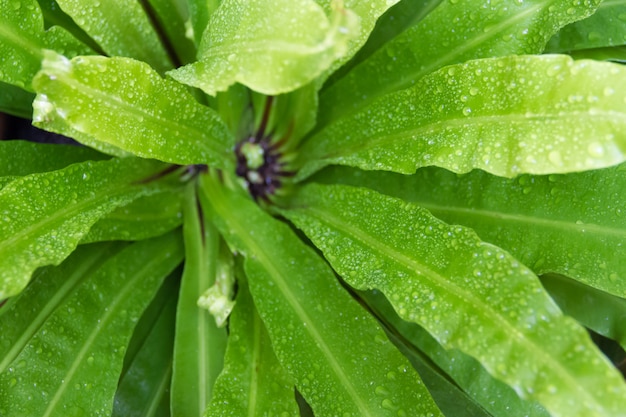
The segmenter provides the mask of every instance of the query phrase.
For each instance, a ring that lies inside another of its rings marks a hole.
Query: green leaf
[[[0,81],[0,90],[2,93],[0,96],[0,112],[6,113],[23,118],[28,119],[32,118],[32,103],[35,97],[34,94],[23,89]]]
[[[189,14],[189,20],[187,23],[187,32],[190,38],[194,40],[195,44],[199,47],[203,35],[212,15],[219,6],[222,0],[188,0]]]
[[[0,0],[0,55],[2,59],[0,63],[0,81],[6,83],[14,85],[32,92],[31,81],[40,67],[44,49],[52,49],[67,56],[75,56],[79,54],[88,54],[90,50],[60,27],[54,27],[44,32],[43,19],[39,6],[35,0]]]
[[[626,63],[626,46],[620,46],[618,47],[598,48],[586,50],[579,50],[570,52],[569,55],[576,59],[589,59],[611,61],[621,63]]]
[[[16,357],[27,347],[28,343],[52,314],[86,278],[92,275],[108,259],[122,249],[125,245],[115,245],[109,243],[105,244],[85,245],[79,247],[62,263],[56,267],[46,267],[36,270],[31,284],[26,288],[22,294],[8,300],[7,305],[0,309],[0,322],[2,326],[0,337],[0,373],[5,372],[10,364],[15,361]]]
[[[34,173],[40,173],[58,170],[66,167],[72,164],[89,160],[98,161],[106,158],[106,156],[89,148],[69,145],[49,144],[36,143],[22,140],[10,140],[6,141],[0,141],[0,176],[22,176]]]
[[[172,367],[173,344],[176,310],[176,299],[175,294],[170,294],[169,300],[162,309],[158,318],[130,366],[120,380],[115,396],[112,417],[144,416],[149,417],[169,417],[169,394],[168,389],[171,377]]]
[[[225,126],[214,111],[197,103],[186,89],[177,83],[162,78],[146,64],[126,58],[79,57],[70,61],[58,55],[47,54],[42,71],[33,82],[38,94],[34,104],[34,124],[47,130],[72,136],[90,146],[100,144],[109,145],[145,158],[153,158],[179,164],[207,163],[222,168],[229,168],[234,158],[232,151],[233,139]]]
[[[312,249],[301,242],[287,225],[270,217],[247,197],[224,188],[214,178],[202,177],[203,202],[211,209],[212,219],[228,243],[245,257],[245,270],[256,308],[268,331],[276,355],[282,365],[295,379],[298,390],[318,415],[367,416],[440,414],[418,376],[407,361],[388,340],[376,322],[341,286],[328,266]]]
[[[571,319],[563,315],[542,288],[540,282],[530,271],[502,249],[483,242],[472,231],[461,226],[450,226],[434,218],[425,210],[415,205],[365,189],[342,186],[323,186],[314,184],[301,188],[281,213],[296,224],[321,249],[332,266],[348,283],[358,289],[378,289],[388,298],[401,318],[421,325],[446,349],[457,349],[478,359],[492,375],[512,386],[523,398],[540,402],[553,416],[617,416],[623,414],[626,385],[621,376],[591,342],[586,332]]]
[[[182,186],[181,189],[173,189],[163,190],[159,193],[139,198],[131,203],[116,209],[96,222],[80,242],[84,243],[111,240],[132,241],[155,237],[171,231],[182,224]]]
[[[171,234],[152,240],[146,240],[127,247],[108,261],[95,273],[89,275],[52,313],[36,332],[16,358],[0,376],[0,413],[4,416],[62,416],[86,414],[97,416],[110,416],[113,404],[113,399],[121,370],[125,350],[137,320],[166,277],[182,259],[182,244],[177,235]],[[15,308],[30,308],[31,299],[22,298],[20,306]]]
[[[455,416],[465,415],[473,417],[485,412],[489,416],[518,417],[549,417],[548,413],[539,404],[522,400],[511,387],[490,375],[477,360],[455,349],[446,350],[425,330],[416,324],[405,321],[400,318],[384,295],[377,291],[360,292],[365,301],[387,325],[399,334],[396,338],[401,338],[407,346],[403,351],[412,361],[415,367],[416,351],[425,356],[431,363],[429,368],[435,368],[446,376],[448,384],[454,384],[457,390],[462,389],[472,402],[462,397],[451,388],[444,392],[438,402],[437,392],[432,389],[441,389],[441,385],[430,386],[425,372],[428,364],[425,359],[426,364],[416,368],[427,385],[431,393],[446,415]],[[471,410],[476,407],[480,407],[482,411]],[[455,395],[454,401],[449,400],[451,395]]]
[[[592,288],[566,277],[554,274],[549,274],[541,277],[542,284],[565,313],[573,317],[582,324],[599,334],[617,341],[626,349],[626,299],[614,296]]]
[[[562,52],[583,49],[588,49],[622,45],[626,44],[626,1],[622,0],[604,0],[599,6],[596,12],[588,18],[579,21],[568,25],[561,29],[556,35],[551,38],[546,47],[546,52],[551,53]]]
[[[147,63],[161,73],[171,69],[173,65],[141,3],[137,1],[130,2],[123,0],[107,0],[105,4],[98,0],[57,0],[58,5],[67,14],[90,36],[94,39],[107,55],[133,58]]]
[[[153,23],[161,32],[161,40],[177,66],[195,61],[196,57],[196,48],[194,44],[193,39],[187,36],[185,24],[188,18],[188,11],[186,1],[174,0],[146,0],[150,4],[143,7],[150,7],[153,14]]]
[[[44,20],[44,24],[46,28],[52,27],[56,25],[63,28],[73,35],[77,39],[99,54],[103,55],[104,53],[95,41],[88,36],[74,21],[71,17],[64,12],[59,6],[56,0],[37,0],[41,10]]]
[[[469,0],[461,1],[444,1],[422,20],[398,36],[353,70],[339,82],[335,83],[320,96],[320,127],[325,125],[361,108],[379,96],[411,86],[424,76],[445,66],[480,58],[541,53],[548,40],[560,27],[590,15],[601,1],[541,0],[520,1],[514,0],[493,1],[487,0]]]
[[[227,417],[254,416],[295,416],[299,414],[294,392],[294,381],[278,361],[272,349],[272,345],[266,330],[255,308],[245,281],[239,279],[237,302],[230,319],[228,345],[226,351],[224,370],[216,380],[214,397],[203,416]]]
[[[300,153],[307,158],[299,177],[303,177],[321,166],[333,163],[354,166],[370,170],[388,170],[408,174],[423,166],[434,165],[462,173],[478,168],[497,175],[510,177],[523,173],[560,173],[600,168],[623,162],[626,158],[626,107],[622,90],[626,89],[626,69],[616,64],[591,61],[573,61],[569,56],[511,56],[471,61],[442,69],[424,78],[412,88],[387,95],[359,112],[332,125],[310,138]]]
[[[171,388],[171,407],[173,416],[201,416],[210,401],[215,380],[223,368],[227,334],[225,328],[218,328],[214,319],[208,312],[197,305],[197,301],[206,289],[214,285],[219,266],[220,238],[215,228],[202,217],[196,197],[195,183],[187,189],[184,208],[184,224],[183,228],[186,256],[177,309],[174,360],[174,367]]]
[[[511,180],[495,177],[479,171],[461,176],[440,169],[432,168],[420,170],[412,177],[388,173],[371,173],[336,169],[326,174],[347,184],[366,186],[386,194],[419,204],[441,219],[451,224],[459,224],[470,227],[484,240],[504,248],[538,274],[557,273],[572,277],[588,285],[626,298],[626,194],[626,164],[617,167],[594,171],[564,175],[536,176],[524,176]]]
[[[162,169],[163,165],[154,162],[129,158],[95,162],[90,161],[72,165],[64,169],[47,173],[35,174],[12,181],[0,191],[0,275],[0,300],[19,293],[28,282],[33,271],[40,266],[59,263],[68,256],[96,221],[117,207],[127,204],[138,198],[172,187],[165,182],[137,183]]]
[[[234,0],[224,0],[212,16],[207,29],[204,34],[198,56],[200,61],[167,73],[176,80],[199,88],[211,95],[224,91],[233,84],[238,82],[264,94],[273,95],[291,91],[310,82],[331,66],[334,61],[346,54],[348,41],[358,34],[358,19],[352,12],[343,9],[338,3],[329,18],[314,0],[260,0],[253,2]]]

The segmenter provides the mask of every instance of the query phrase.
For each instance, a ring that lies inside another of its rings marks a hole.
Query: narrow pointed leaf
[[[175,294],[170,294],[169,301],[162,309],[160,314],[139,352],[138,352],[126,373],[121,378],[115,396],[112,417],[169,417],[169,388],[172,370],[173,343],[176,308],[176,299]]]
[[[273,95],[288,92],[308,83],[330,67],[335,60],[346,54],[348,41],[358,34],[358,19],[353,13],[338,6],[329,17],[314,0],[261,0],[253,2],[237,0],[225,0],[211,17],[208,27],[204,34],[199,51],[199,61],[168,73],[178,81],[200,88],[212,96],[237,82],[243,84],[258,92]]]
[[[106,261],[125,246],[109,244],[86,245],[78,247],[63,263],[56,267],[51,266],[42,268],[36,271],[31,285],[26,288],[23,293],[9,300],[7,305],[0,309],[0,321],[2,328],[0,335],[0,373],[5,372],[8,367],[27,346],[28,342],[33,338],[40,328],[53,313],[86,278],[90,276]]]
[[[478,359],[492,375],[510,385],[524,398],[539,402],[554,416],[622,416],[626,397],[626,384],[621,376],[591,342],[585,330],[573,320],[563,315],[545,292],[536,276],[503,250],[481,241],[475,233],[461,226],[448,226],[418,206],[365,189],[342,186],[310,185],[301,189],[282,213],[304,231],[314,244],[320,248],[336,271],[351,285],[359,289],[379,289],[390,301],[401,318],[422,325],[445,349],[457,349]]]
[[[164,44],[176,66],[195,61],[196,57],[196,48],[192,39],[188,37],[186,32],[185,23],[188,18],[188,11],[186,1],[172,0],[147,0],[148,5],[143,7],[150,7],[154,14],[153,19],[153,24],[157,26],[161,32],[161,40]]]
[[[588,49],[624,45],[626,44],[626,2],[623,0],[607,0],[601,2],[595,13],[589,17],[580,21],[570,24],[561,29],[556,35],[551,38],[546,47],[546,53],[564,52],[573,50]]]
[[[35,97],[34,94],[19,87],[0,81],[0,90],[2,93],[0,96],[0,112],[5,113],[26,119],[30,119],[32,116],[32,103]]]
[[[295,379],[298,390],[318,415],[376,416],[405,414],[409,416],[425,414],[441,415],[417,375],[408,362],[389,341],[374,319],[361,308],[340,285],[327,265],[310,248],[300,241],[289,227],[266,214],[247,197],[224,188],[213,178],[203,178],[203,189],[217,227],[229,244],[243,254],[246,259],[244,266],[255,305],[268,331],[276,355],[282,365]]]
[[[215,112],[209,108],[198,104],[184,87],[170,80],[163,79],[146,64],[126,58],[80,57],[70,61],[58,55],[48,54],[42,70],[33,83],[38,93],[34,106],[34,120],[36,125],[45,129],[72,136],[81,141],[83,137],[74,133],[79,132],[96,141],[147,158],[152,158],[179,164],[189,164],[204,163],[223,168],[229,167],[233,139]]]
[[[146,62],[158,71],[162,73],[174,67],[171,60],[161,42],[140,2],[136,1],[130,2],[122,0],[108,0],[104,3],[98,0],[57,0],[58,5],[67,14],[90,36],[97,42],[107,55],[128,57]]]
[[[96,221],[117,207],[127,204],[138,198],[172,186],[162,182],[153,182],[149,184],[137,184],[136,182],[144,179],[163,169],[163,165],[150,161],[131,159],[89,162],[72,165],[62,170],[27,176],[11,182],[0,191],[0,278],[0,299],[4,299],[21,291],[28,282],[33,271],[38,267],[50,264],[58,264],[72,252],[78,243]]]
[[[117,208],[94,224],[80,242],[85,243],[112,240],[135,241],[158,236],[170,231],[181,225],[182,221],[182,187],[178,189],[170,189],[151,195],[140,198],[127,205]]]
[[[512,56],[472,61],[442,69],[424,78],[412,88],[388,95],[359,112],[332,125],[310,138],[301,153],[308,160],[300,176],[304,176],[320,166],[331,164],[351,165],[370,170],[387,170],[410,174],[420,167],[434,165],[462,173],[478,168],[496,175],[510,177],[523,173],[560,173],[600,168],[623,162],[626,158],[626,106],[622,92],[626,87],[626,69],[616,64],[591,61],[574,61],[568,56]]]
[[[217,379],[213,398],[204,416],[208,417],[273,416],[295,416],[299,414],[294,392],[294,381],[277,360],[265,327],[255,308],[245,281],[240,281],[236,305],[229,321],[229,336],[225,359],[224,370]]]
[[[582,324],[599,334],[618,342],[626,350],[626,298],[618,297],[589,287],[579,282],[560,275],[549,274],[541,277],[543,285],[564,312],[575,318]]]
[[[182,243],[175,233],[157,239],[143,241],[130,246],[112,258],[73,291],[38,330],[18,356],[0,376],[0,411],[3,416],[40,416],[44,417],[73,415],[88,413],[94,416],[111,416],[114,395],[122,367],[125,350],[137,320],[166,277],[182,259]]]
[[[551,272],[569,276],[585,284],[622,297],[626,297],[626,195],[626,165],[594,171],[564,175],[536,176],[524,176],[511,180],[495,177],[479,171],[461,176],[439,169],[432,168],[420,170],[412,177],[388,173],[367,173],[344,170],[336,172],[334,178],[340,178],[347,184],[363,186],[418,204],[446,222],[471,227],[484,240],[504,248],[539,275]]]
[[[200,45],[203,35],[212,15],[218,7],[222,0],[188,0],[189,13],[188,28],[189,37],[194,40],[196,47]]]
[[[52,49],[67,56],[75,56],[79,54],[88,54],[90,50],[60,27],[54,27],[44,32],[43,18],[39,6],[35,0],[22,0],[18,1],[2,0],[0,4],[0,55],[2,59],[0,63],[0,81],[32,91],[31,81],[40,67],[44,49]]]
[[[321,95],[320,124],[324,125],[362,107],[376,98],[387,93],[411,86],[425,75],[445,66],[479,58],[541,53],[548,40],[560,27],[590,15],[598,5],[600,1],[542,0],[519,1],[509,0],[495,2],[488,0],[472,0],[468,1],[444,1],[425,18],[390,42],[353,70],[339,82],[335,83]]]
[[[177,309],[173,375],[171,386],[171,407],[173,415],[188,416],[201,416],[209,403],[216,378],[222,370],[227,336],[226,329],[217,327],[214,317],[206,310],[196,304],[203,292],[214,284],[218,269],[220,242],[219,236],[214,227],[203,218],[196,197],[196,186],[188,187],[184,207],[184,223],[183,228],[186,256]]]
[[[107,156],[88,148],[68,145],[46,144],[31,142],[23,140],[10,140],[8,141],[0,141],[0,176],[22,176],[30,174],[54,171],[64,168],[72,164],[89,160],[95,161],[102,160]]]

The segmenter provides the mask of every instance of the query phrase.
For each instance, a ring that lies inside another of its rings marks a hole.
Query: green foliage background
[[[16,139],[0,142],[0,413],[4,416],[568,416],[625,416],[626,218],[626,4],[620,1],[522,0],[343,0],[140,0],[0,0],[0,111],[32,120],[37,127],[73,138],[82,146],[43,144]]]

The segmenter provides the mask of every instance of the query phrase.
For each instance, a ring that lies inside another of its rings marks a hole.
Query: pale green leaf
[[[132,58],[146,62],[158,71],[162,73],[172,68],[173,64],[141,3],[137,1],[113,0],[107,0],[103,2],[99,0],[57,0],[58,4],[64,12],[70,16],[103,50],[108,56],[120,56]]]
[[[52,171],[64,168],[72,164],[89,160],[98,161],[106,158],[106,156],[89,148],[69,145],[47,144],[38,143],[21,140],[10,140],[6,141],[0,141],[0,176],[22,176],[34,173],[39,173]]]
[[[44,24],[46,28],[57,26],[62,27],[83,43],[93,50],[98,52],[98,54],[104,54],[94,40],[89,37],[76,23],[72,18],[65,13],[59,6],[56,0],[37,0],[41,10],[44,20]]]
[[[220,239],[215,227],[203,219],[196,197],[195,183],[187,188],[184,209],[184,223],[183,228],[186,256],[177,309],[173,376],[171,386],[171,408],[174,416],[201,416],[209,403],[216,378],[222,370],[223,366],[227,334],[225,328],[218,328],[214,319],[208,312],[197,305],[198,300],[205,290],[215,284],[215,280],[219,267]]]
[[[59,263],[69,255],[94,223],[117,207],[127,204],[140,197],[172,187],[165,182],[137,183],[163,169],[163,165],[155,162],[129,158],[106,161],[77,163],[61,170],[46,173],[34,174],[12,181],[0,191],[0,299],[4,299],[21,291],[28,282],[33,271],[40,266]]]
[[[75,56],[79,54],[87,54],[90,50],[60,27],[54,27],[44,32],[43,18],[39,6],[35,0],[0,0],[0,55],[2,59],[0,63],[0,81],[32,91],[31,81],[40,67],[44,49],[52,49],[67,56]]]
[[[523,173],[560,173],[600,168],[620,163],[626,159],[626,105],[622,91],[626,89],[626,69],[618,64],[590,61],[575,61],[564,55],[515,56],[477,60],[444,68],[424,78],[413,87],[387,95],[352,116],[344,118],[310,138],[300,153],[306,160],[300,178],[323,165],[336,164],[355,166],[370,170],[388,170],[408,174],[423,166],[434,165],[462,173],[478,168],[496,175],[510,177]]]
[[[7,417],[20,416],[36,416],[44,417],[88,414],[92,416],[110,416],[126,347],[138,318],[149,303],[164,279],[182,259],[182,244],[178,235],[171,234],[152,240],[145,240],[125,248],[77,286],[50,315],[0,377],[0,414]],[[12,304],[18,308],[28,308],[31,300],[23,297],[19,303]]]
[[[564,175],[524,176],[511,180],[495,177],[479,171],[460,176],[435,168],[424,169],[411,176],[388,173],[335,170],[323,176],[343,183],[368,187],[404,200],[414,202],[427,209],[437,217],[451,224],[459,224],[470,227],[484,240],[504,248],[538,274],[557,273],[572,277],[588,285],[622,297],[626,297],[626,196],[626,165],[601,170]]]
[[[175,293],[170,293],[168,302],[163,306],[157,319],[146,338],[141,348],[134,357],[128,369],[121,378],[115,396],[112,417],[169,417],[169,395],[168,388],[171,380],[172,368],[173,342],[176,312],[176,300]]]
[[[111,240],[135,241],[158,236],[179,227],[182,222],[182,187],[180,188],[164,190],[159,193],[139,198],[131,203],[116,209],[96,222],[80,242],[84,243]]]
[[[5,113],[26,119],[30,119],[32,116],[32,103],[35,97],[32,93],[25,90],[19,87],[0,81],[0,91],[2,92],[0,95],[0,112]]]
[[[167,73],[178,81],[197,87],[211,95],[224,90],[236,82],[243,84],[258,92],[273,95],[291,91],[310,82],[326,70],[339,58],[346,54],[348,41],[358,34],[358,17],[338,4],[329,17],[314,0],[260,0],[252,2],[239,0],[225,0],[213,14],[203,37],[198,56],[200,61]]]
[[[326,186],[313,184],[300,189],[282,213],[304,231],[340,275],[351,285],[359,289],[379,289],[389,300],[402,319],[420,324],[446,349],[456,349],[478,359],[492,375],[513,387],[523,398],[539,402],[554,416],[606,417],[623,415],[626,396],[626,385],[622,377],[592,343],[584,329],[573,320],[563,315],[545,292],[536,276],[505,251],[481,241],[474,232],[461,226],[450,226],[436,219],[428,212],[418,206],[365,189],[342,186]]]
[[[390,42],[353,70],[340,81],[334,84],[320,96],[320,127],[325,125],[363,107],[372,100],[387,93],[411,86],[424,76],[442,67],[473,59],[521,54],[533,54],[542,52],[548,39],[562,26],[590,15],[596,8],[600,0],[587,1],[579,0],[505,0],[501,1],[481,0],[452,1],[444,1],[423,19]]]
[[[617,341],[626,350],[626,299],[609,294],[589,287],[576,281],[560,275],[549,274],[541,277],[542,284],[565,313],[575,318],[582,324],[599,334]]]
[[[207,417],[276,416],[295,416],[299,415],[294,393],[294,381],[280,364],[273,351],[269,336],[255,308],[245,281],[240,279],[236,305],[230,318],[228,344],[226,352],[224,369],[216,381],[213,399],[203,415]]]
[[[374,319],[343,289],[326,263],[298,238],[288,226],[265,213],[247,197],[224,188],[214,178],[206,177],[202,179],[203,195],[214,221],[228,243],[245,257],[245,269],[256,308],[268,331],[276,355],[282,365],[295,379],[298,390],[318,415],[364,416],[405,415],[440,414],[418,376],[407,361],[389,341]]]
[[[38,94],[34,104],[34,123],[41,128],[74,137],[80,141],[85,138],[74,133],[79,132],[96,141],[147,158],[152,158],[179,164],[208,164],[227,169],[234,158],[231,150],[234,141],[226,127],[213,110],[196,102],[188,91],[176,82],[163,79],[145,63],[126,58],[79,57],[70,61],[58,55],[47,54],[43,66],[43,70],[33,82]]]
[[[626,1],[622,0],[604,0],[593,15],[585,19],[568,25],[563,28],[548,42],[545,52],[551,53],[585,49],[600,48],[604,47],[617,46],[626,44]]]

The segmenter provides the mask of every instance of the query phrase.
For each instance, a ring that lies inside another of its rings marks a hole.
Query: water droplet
[[[563,162],[561,154],[559,151],[551,151],[548,156],[549,161],[553,164],[557,166],[562,166]]]
[[[603,146],[599,143],[597,142],[593,142],[588,145],[587,150],[590,156],[594,157],[595,158],[600,158],[605,155],[604,154],[605,151]]]
[[[94,361],[94,357],[93,356],[89,356],[91,357],[88,357],[87,362],[89,365],[93,365]]]
[[[389,394],[389,392],[385,387],[381,386],[377,386],[375,389],[375,393],[380,396],[388,396]]]
[[[462,112],[463,112],[464,117],[465,116],[469,116],[470,115],[472,111],[471,108],[467,107],[465,107]]]
[[[470,95],[474,96],[478,94],[479,90],[479,89],[475,87],[471,87],[469,91]]]

